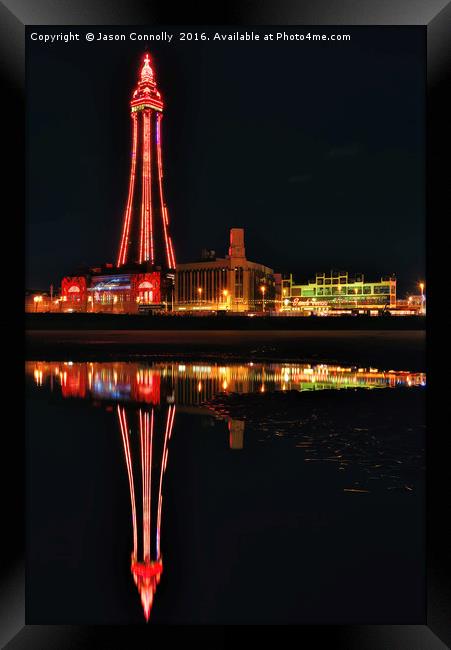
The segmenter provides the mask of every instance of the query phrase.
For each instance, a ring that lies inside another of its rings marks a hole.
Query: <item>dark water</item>
[[[83,362],[27,362],[27,623],[160,623],[424,623],[424,374],[321,364],[185,360],[165,361]]]

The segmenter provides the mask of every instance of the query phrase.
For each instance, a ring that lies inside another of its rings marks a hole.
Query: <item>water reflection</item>
[[[26,365],[26,374],[39,389],[47,389],[65,398],[85,399],[115,409],[129,484],[133,543],[130,569],[141,599],[145,620],[149,619],[156,591],[163,572],[161,545],[164,481],[176,412],[214,415],[227,421],[230,450],[242,450],[245,442],[245,419],[241,402],[234,406],[233,400],[221,417],[222,402],[216,407],[214,401],[218,396],[255,394],[256,402],[251,411],[247,405],[247,420],[252,427],[252,419],[268,423],[269,429],[277,421],[276,435],[290,436],[295,432],[298,447],[309,451],[306,460],[333,460],[343,471],[354,458],[363,468],[371,468],[371,479],[376,478],[375,472],[396,474],[399,461],[399,450],[393,453],[394,461],[373,463],[373,446],[363,447],[361,432],[369,429],[356,429],[358,444],[343,429],[336,433],[331,422],[317,430],[319,420],[313,407],[308,417],[316,420],[308,423],[310,433],[299,439],[299,403],[282,405],[279,419],[276,411],[280,404],[270,405],[271,396],[278,392],[357,388],[387,388],[425,386],[426,374],[400,371],[384,371],[374,368],[354,368],[320,364],[316,365],[287,363],[235,363],[227,365],[185,362],[56,362],[28,361]],[[366,492],[354,485],[344,490],[350,492]],[[260,400],[268,403],[268,414],[262,408]],[[289,407],[294,413],[289,417]]]
[[[150,363],[138,362],[50,362],[30,361],[26,363],[26,373],[33,376],[37,387],[47,385],[53,390],[55,383],[62,396],[125,402],[129,401],[154,405],[171,403],[180,406],[199,406],[219,393],[241,393],[352,388],[393,388],[399,386],[425,386],[426,374],[403,371],[383,371],[373,368],[342,367],[322,364],[314,365],[307,364],[257,363],[220,365],[216,364],[161,362]]]
[[[133,535],[133,550],[131,558],[131,572],[139,592],[146,621],[149,618],[155,592],[163,570],[163,565],[161,551],[162,493],[163,477],[166,470],[168,455],[168,443],[171,437],[176,407],[171,405],[167,408],[165,417],[161,412],[154,409],[139,409],[138,413],[127,413],[127,408],[117,405],[117,412],[122,438],[128,476],[131,504]],[[140,498],[138,488],[141,484],[141,508],[136,508]],[[139,531],[142,536],[139,543]]]

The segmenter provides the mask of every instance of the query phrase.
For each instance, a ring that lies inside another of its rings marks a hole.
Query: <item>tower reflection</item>
[[[149,619],[154,597],[163,569],[160,541],[162,520],[163,480],[168,458],[168,444],[172,434],[175,414],[175,405],[169,405],[165,416],[155,409],[139,409],[138,412],[128,413],[125,407],[117,406],[117,414],[121,432],[129,484],[133,535],[133,550],[131,556],[131,571],[140,596],[145,618]],[[141,485],[140,498],[137,486]]]

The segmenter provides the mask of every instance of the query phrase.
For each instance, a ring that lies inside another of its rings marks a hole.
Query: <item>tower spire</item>
[[[148,53],[146,53],[144,58],[144,62],[141,71],[141,82],[153,81],[154,75],[153,69],[151,68],[150,63],[150,58]]]

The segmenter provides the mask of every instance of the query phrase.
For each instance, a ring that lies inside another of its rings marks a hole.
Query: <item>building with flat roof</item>
[[[265,265],[249,261],[246,257],[243,228],[231,228],[230,233],[230,243],[227,256],[220,258],[216,257],[215,251],[204,249],[202,259],[198,261],[176,265],[175,286],[175,310],[180,312],[187,311],[196,311],[267,312],[275,309],[276,299],[276,283],[273,270]]]
[[[383,277],[378,281],[366,281],[362,273],[352,276],[347,272],[341,271],[331,271],[326,273],[317,273],[314,280],[309,280],[307,284],[295,284],[292,275],[282,280],[281,312],[290,313],[330,313],[377,312],[396,307],[396,280],[394,276]]]

